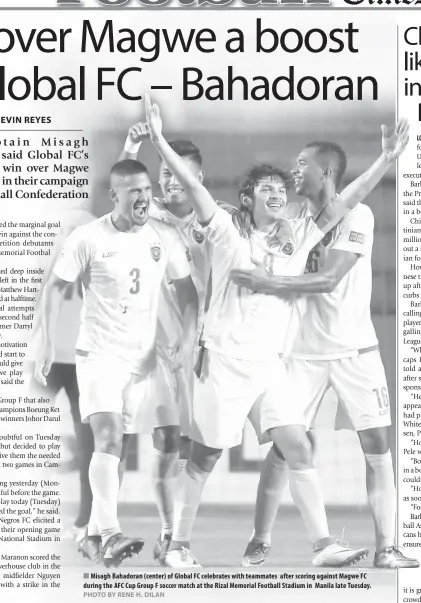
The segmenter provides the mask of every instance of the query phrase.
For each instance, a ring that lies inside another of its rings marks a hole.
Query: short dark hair
[[[273,166],[268,164],[262,164],[251,167],[245,175],[240,185],[238,193],[240,198],[244,195],[249,197],[253,196],[254,189],[261,179],[267,177],[273,178],[273,177],[282,179],[288,189],[291,182],[291,176],[290,172],[282,168]]]
[[[336,143],[324,141],[314,141],[306,145],[306,148],[315,148],[318,154],[323,156],[328,161],[334,172],[335,184],[338,187],[345,172],[347,165],[347,158],[345,153],[341,147]]]
[[[138,161],[130,159],[125,159],[118,162],[113,165],[110,172],[110,178],[114,177],[119,177],[123,178],[127,176],[130,176],[142,173],[148,174],[148,171],[145,165]]]
[[[170,147],[181,157],[187,157],[193,161],[194,161],[200,166],[202,166],[202,157],[198,148],[192,141],[188,140],[177,140],[169,142]]]

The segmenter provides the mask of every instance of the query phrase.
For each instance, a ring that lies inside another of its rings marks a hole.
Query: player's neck
[[[322,209],[335,199],[337,195],[336,190],[329,188],[330,189],[325,189],[313,195],[311,194],[308,195],[308,207],[310,211],[313,215],[319,214]]]
[[[140,225],[134,224],[119,214],[112,212],[111,215],[111,220],[112,224],[116,230],[125,233],[137,233],[142,229],[144,225]]]
[[[180,205],[174,204],[165,204],[166,209],[176,217],[181,219],[193,213],[193,209],[189,206]]]
[[[255,220],[257,219],[254,216],[254,220],[257,230],[261,232],[266,234],[270,233],[273,229],[277,222],[277,221],[270,220],[272,221],[267,221],[259,219]]]

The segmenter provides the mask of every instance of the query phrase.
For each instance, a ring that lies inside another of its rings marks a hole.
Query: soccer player
[[[375,164],[365,175],[349,186],[338,199],[332,199],[315,221],[309,216],[294,223],[284,222],[284,240],[274,249],[268,246],[267,236],[282,218],[286,199],[286,174],[280,170],[266,166],[257,168],[250,173],[241,191],[241,206],[237,218],[238,231],[229,215],[219,208],[209,193],[191,173],[162,136],[162,123],[157,105],[152,106],[147,95],[146,100],[147,120],[152,142],[191,198],[197,218],[212,246],[212,270],[213,288],[210,306],[205,318],[204,338],[206,349],[199,383],[195,392],[192,435],[193,447],[184,472],[180,477],[175,507],[174,533],[164,562],[171,567],[194,567],[199,565],[190,551],[190,538],[203,487],[223,449],[240,443],[245,420],[251,409],[254,414],[254,426],[262,434],[268,432],[284,454],[290,468],[295,498],[315,547],[316,555],[313,562],[317,565],[346,565],[367,554],[367,549],[353,550],[332,541],[329,534],[319,479],[312,465],[310,444],[305,431],[305,421],[300,407],[289,404],[287,368],[279,357],[280,352],[287,353],[292,332],[298,318],[295,301],[255,295],[230,283],[229,274],[233,267],[251,267],[251,256],[262,262],[274,273],[298,274],[304,270],[308,252],[342,217],[362,199],[378,180],[379,164]],[[284,392],[280,405],[278,391]]]
[[[174,371],[173,362],[175,350],[183,329],[182,315],[173,281],[167,277],[163,282],[158,315],[157,345],[156,400],[151,401],[155,404],[155,424],[140,426],[142,433],[153,433],[153,444],[155,452],[152,467],[152,482],[161,523],[161,531],[154,548],[154,558],[164,557],[171,539],[173,527],[174,491],[176,479],[186,464],[190,446],[190,431],[192,416],[193,378],[193,364],[184,364]],[[159,181],[163,198],[153,198],[149,208],[149,216],[175,226],[185,247],[185,252],[191,268],[193,282],[197,291],[199,304],[198,321],[198,334],[200,333],[210,273],[210,245],[201,232],[195,229],[193,207],[184,189],[166,163],[160,160]],[[202,157],[198,148],[190,140],[177,140],[170,143],[171,147],[183,160],[186,166],[199,182],[203,181]],[[139,122],[131,127],[120,159],[136,159],[141,143],[150,136],[146,123]]]
[[[366,481],[369,504],[374,518],[376,542],[375,567],[386,568],[419,567],[418,561],[404,556],[395,546],[395,491],[392,461],[388,439],[390,420],[389,399],[386,378],[370,313],[370,304],[372,284],[371,263],[374,223],[372,211],[365,205],[358,205],[311,251],[308,264],[310,273],[300,276],[273,276],[260,269],[251,272],[235,271],[232,276],[232,282],[258,292],[283,296],[290,293],[306,295],[307,306],[289,364],[292,387],[290,403],[303,406],[309,427],[327,388],[333,387],[358,433],[366,463]],[[340,181],[346,167],[346,156],[338,145],[327,142],[311,142],[299,155],[293,173],[296,192],[308,198],[308,214],[316,216],[330,199],[335,199]],[[280,495],[287,478],[286,464],[273,446],[266,459],[258,490],[254,533],[243,560],[244,565],[260,565],[265,561],[270,545],[270,535],[278,507]],[[389,137],[386,127],[382,126],[382,160],[387,168],[401,154],[408,140],[408,123],[404,119]]]
[[[82,306],[81,282],[69,284],[64,294],[59,316],[58,315],[55,347],[56,353],[54,362],[47,378],[47,389],[33,378],[30,385],[31,395],[48,396],[54,401],[63,388],[69,401],[76,439],[80,486],[80,496],[78,513],[73,525],[69,530],[65,531],[62,537],[69,537],[78,543],[84,537],[91,512],[92,496],[89,480],[89,466],[93,451],[93,436],[90,426],[81,422],[79,406],[79,393],[76,374],[75,357],[75,346],[80,324],[80,314]],[[62,228],[54,250],[55,256],[47,268],[47,275],[51,272],[65,239],[76,227],[93,221],[95,217],[89,212],[80,208],[72,208],[59,215]],[[40,325],[36,324],[31,348],[34,362],[37,356],[40,343]],[[31,363],[31,373],[33,373],[33,361]]]
[[[63,294],[68,284],[81,277],[84,289],[84,304],[76,354],[82,420],[90,423],[94,436],[95,449],[90,466],[89,474],[93,497],[93,511],[88,528],[88,539],[99,548],[102,543],[104,565],[118,566],[124,558],[140,551],[143,545],[143,540],[126,538],[121,533],[117,515],[117,501],[119,489],[118,471],[124,439],[136,432],[149,396],[153,395],[151,384],[156,362],[156,336],[158,307],[162,281],[166,276],[173,281],[183,318],[183,329],[178,344],[174,367],[190,361],[196,339],[197,321],[197,297],[183,245],[175,228],[148,217],[152,187],[146,168],[139,162],[127,160],[115,164],[110,173],[110,196],[115,204],[113,212],[89,224],[76,229],[69,237],[45,289],[43,309],[44,349],[35,369],[35,377],[44,384],[54,358],[54,341],[55,321]],[[95,532],[97,525],[101,536]]]

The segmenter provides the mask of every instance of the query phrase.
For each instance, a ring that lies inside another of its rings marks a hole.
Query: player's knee
[[[291,469],[301,470],[313,467],[313,457],[311,444],[307,436],[304,426],[287,426],[281,427],[271,430],[270,434],[274,445],[274,451],[279,450]]]
[[[305,437],[295,438],[289,441],[287,446],[283,450],[284,456],[290,468],[294,470],[302,470],[314,467],[313,466],[313,461],[312,448],[310,442],[306,436]]]
[[[278,459],[281,461],[285,461],[285,458],[281,451],[276,444],[273,444],[272,448],[272,452],[275,456],[277,460]]]
[[[193,464],[203,471],[209,473],[212,471],[216,463],[220,457],[222,453],[222,449],[216,449],[207,447],[201,444],[194,442],[193,443],[191,455],[191,460]]]
[[[120,459],[122,461],[124,461],[127,457],[127,455],[129,450],[131,438],[131,435],[127,434],[124,434],[122,440]]]
[[[103,425],[101,428],[94,431],[95,451],[120,456],[122,448],[122,443],[123,435],[121,430],[111,425]]]
[[[191,454],[192,442],[189,437],[185,436],[181,436],[180,438],[179,455],[180,460],[184,460],[189,458]]]
[[[178,426],[164,426],[166,427],[155,428],[153,435],[153,442],[154,448],[160,452],[165,453],[176,453],[179,451],[180,443],[180,431]]]
[[[313,459],[312,448],[309,440],[306,438],[296,444],[294,452],[294,465],[296,466],[290,468],[301,470],[300,469],[312,468],[313,464]]]
[[[362,449],[365,454],[384,454],[388,452],[389,448],[388,427],[381,427],[379,428],[374,428],[365,430],[358,432]]]

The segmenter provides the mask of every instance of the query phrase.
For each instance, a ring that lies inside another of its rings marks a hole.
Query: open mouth
[[[267,203],[267,207],[268,207],[273,210],[279,210],[283,208],[284,204],[280,202],[269,202],[271,203]]]
[[[182,194],[184,191],[184,189],[179,187],[170,187],[172,188],[168,188],[167,190],[170,195]]]
[[[294,185],[297,186],[302,183],[302,178],[297,176],[295,176],[293,182],[294,180]]]
[[[140,219],[146,217],[148,208],[148,203],[142,202],[136,202],[133,207],[133,210],[135,217],[140,218]]]

